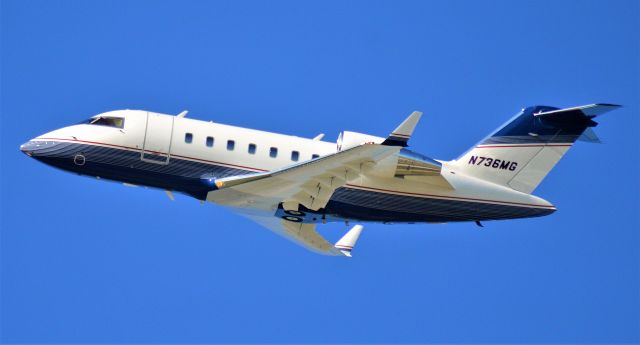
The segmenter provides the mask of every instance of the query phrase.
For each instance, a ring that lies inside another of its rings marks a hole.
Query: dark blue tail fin
[[[579,107],[562,109],[545,106],[533,106],[525,109],[454,162],[457,169],[466,174],[510,187],[522,192],[531,193],[577,139],[595,142],[599,141],[591,129],[597,125],[593,118],[620,106],[609,104],[593,104]]]

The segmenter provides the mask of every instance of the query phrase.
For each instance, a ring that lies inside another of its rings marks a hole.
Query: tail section
[[[529,107],[525,109],[496,131],[453,162],[454,168],[462,173],[503,185],[525,193],[531,193],[574,143],[578,139],[594,142],[599,141],[591,129],[597,125],[593,118],[620,106],[609,104],[593,104],[579,107],[561,109],[544,106]]]

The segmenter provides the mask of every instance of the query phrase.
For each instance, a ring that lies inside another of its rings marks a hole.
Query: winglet
[[[336,241],[335,247],[347,257],[352,257],[351,252],[357,241],[363,229],[363,225],[356,225],[351,229],[337,242]]]
[[[406,147],[407,143],[413,132],[416,126],[422,115],[422,112],[415,111],[405,119],[389,136],[381,145],[394,146],[399,146]]]

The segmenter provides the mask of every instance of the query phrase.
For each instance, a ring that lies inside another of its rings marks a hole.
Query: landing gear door
[[[169,164],[172,138],[174,121],[174,116],[163,115],[147,111],[146,128],[141,156],[142,161],[164,165]]]

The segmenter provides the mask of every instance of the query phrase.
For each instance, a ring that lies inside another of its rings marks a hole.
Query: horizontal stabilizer
[[[407,143],[413,132],[422,115],[422,112],[415,111],[405,119],[389,136],[382,144],[388,146],[400,146],[404,147],[408,146]]]
[[[573,114],[575,115],[579,114],[592,118],[603,114],[621,107],[620,105],[610,104],[591,104],[587,105],[563,109],[559,109],[543,112],[536,113],[533,115],[537,117],[552,118],[560,118],[561,116],[565,116]]]

